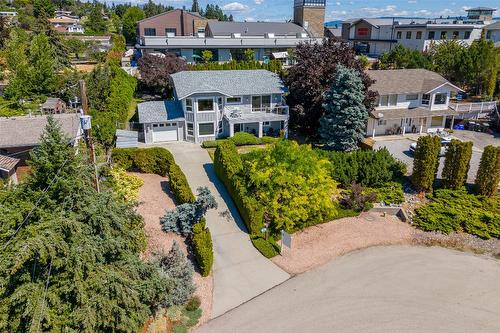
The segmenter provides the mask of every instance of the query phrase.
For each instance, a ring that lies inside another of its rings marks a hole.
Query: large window
[[[187,135],[192,136],[194,136],[194,127],[193,123],[187,123]]]
[[[446,104],[447,96],[447,94],[436,94],[435,97],[434,104],[439,105],[441,105]]]
[[[175,28],[166,28],[165,31],[165,35],[168,37],[175,37],[177,34],[177,29]]]
[[[411,39],[412,37],[412,32],[411,31],[407,31],[406,34],[406,39]]]
[[[211,123],[199,123],[198,126],[198,135],[201,136],[207,136],[214,135],[215,133],[214,124],[213,122]]]
[[[396,35],[396,36],[397,39],[401,39],[402,37],[402,32],[400,31],[398,31]]]
[[[458,39],[459,37],[459,31],[453,31],[452,36],[453,39]]]
[[[186,111],[188,112],[192,112],[193,110],[193,100],[189,98],[190,99],[186,99]]]
[[[269,95],[265,95],[263,96],[252,96],[252,110],[255,111],[266,111],[270,109],[271,103],[271,96]]]
[[[227,97],[226,99],[226,103],[229,104],[241,104],[242,102],[242,97]]]
[[[447,31],[441,31],[440,35],[440,39],[443,40],[443,39],[447,39]]]
[[[198,99],[198,110],[199,112],[203,112],[214,111],[214,103],[213,99],[209,98],[211,99]]]
[[[430,101],[430,94],[423,94],[422,96],[422,100],[421,104],[424,105],[429,105]]]
[[[379,106],[388,106],[388,96],[386,95],[382,96],[380,96],[379,101]]]
[[[465,31],[464,34],[464,39],[469,39],[471,35],[471,31]]]
[[[145,36],[156,36],[156,29],[154,28],[145,28],[144,31]]]
[[[429,31],[428,34],[428,39],[430,40],[434,40],[435,38],[435,31]]]
[[[422,31],[417,31],[416,34],[416,39],[422,39]]]
[[[396,106],[397,104],[397,95],[390,95],[389,98],[389,106]]]
[[[417,94],[408,94],[410,95],[406,95],[406,101],[413,101],[418,100],[419,95]]]

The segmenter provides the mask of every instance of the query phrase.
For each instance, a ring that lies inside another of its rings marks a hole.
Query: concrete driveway
[[[483,150],[488,145],[500,146],[500,137],[483,133],[467,131],[455,131],[452,136],[453,137],[462,141],[472,141],[474,145],[467,182],[473,184],[475,179]],[[418,135],[410,135],[406,137],[398,136],[376,138],[375,149],[385,147],[397,158],[407,164],[409,174],[412,174],[413,162],[413,154],[411,154],[409,150],[410,144],[418,140]],[[438,178],[440,178],[444,163],[444,157],[440,157],[440,166],[438,170]]]
[[[318,269],[299,275],[262,295],[199,328],[198,333],[250,333],[357,332],[500,332],[500,261],[440,248],[406,247],[376,247],[346,255]]]
[[[219,206],[217,210],[211,210],[207,213],[206,220],[212,234],[214,246],[214,286],[212,318],[219,316],[245,302],[255,297],[286,280],[291,276],[259,253],[253,246],[246,231],[244,223],[241,219],[226,189],[216,176],[212,162],[206,150],[195,144],[183,142],[176,142],[162,145],[173,153],[176,161],[185,173],[189,183],[194,193],[198,187],[205,186],[209,188],[216,199]]]

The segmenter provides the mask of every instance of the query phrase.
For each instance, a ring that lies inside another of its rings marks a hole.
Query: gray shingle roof
[[[499,30],[500,28],[500,21],[496,21],[496,22],[489,25],[483,28],[486,30]]]
[[[377,91],[379,95],[398,94],[407,94],[426,93],[446,83],[449,83],[444,77],[434,72],[422,69],[401,69],[399,70],[372,70],[368,71],[369,76],[376,82],[370,87],[370,90]]]
[[[138,103],[138,109],[139,123],[149,123],[164,122],[174,120],[182,120],[184,116],[180,102],[172,101],[152,101],[148,102]]]
[[[288,91],[279,77],[280,76],[266,70],[224,70],[220,71],[185,71],[176,73],[171,76],[178,99],[183,99],[194,94],[213,93],[218,93],[228,96],[256,95],[271,94],[280,94]]]
[[[23,117],[18,117],[0,118],[0,148],[37,146],[40,142],[40,139],[47,123],[47,116],[25,116]],[[59,123],[63,132],[70,138],[75,138],[80,133],[80,123],[79,114],[59,114],[53,116]]]
[[[0,170],[4,170],[8,172],[9,172],[16,167],[20,160],[16,158],[14,158],[0,154]]]
[[[305,29],[294,23],[280,22],[231,22],[211,21],[206,24],[213,36],[228,36],[234,33],[240,33],[242,37],[247,36],[262,36],[267,33],[273,33],[277,36],[296,36],[297,33],[306,33]]]
[[[61,99],[57,98],[50,97],[48,98],[47,98],[46,102],[42,104],[42,108],[55,108],[60,100]]]

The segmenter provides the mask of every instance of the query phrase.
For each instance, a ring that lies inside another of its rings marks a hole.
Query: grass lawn
[[[132,101],[132,102],[129,107],[127,121],[130,122],[132,118],[133,118],[136,113],[137,104],[143,102],[143,100],[138,98],[134,98]]]

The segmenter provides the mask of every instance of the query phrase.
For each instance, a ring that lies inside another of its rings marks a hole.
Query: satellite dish
[[[383,118],[384,116],[384,114],[382,113],[378,113],[378,118]]]

